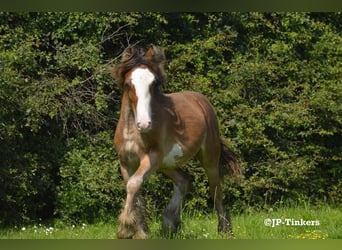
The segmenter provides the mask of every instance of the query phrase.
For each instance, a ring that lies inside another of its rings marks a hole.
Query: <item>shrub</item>
[[[60,173],[61,181],[58,190],[58,198],[57,215],[66,221],[75,222],[92,222],[98,219],[113,215],[114,216],[118,215],[124,196],[124,188],[122,179],[120,175],[119,168],[118,158],[115,153],[111,138],[112,134],[106,132],[102,132],[93,137],[81,137],[76,139],[70,138],[67,145],[69,149],[64,161],[60,168]]]
[[[57,174],[59,166],[65,150],[64,142],[60,138],[53,136],[45,136],[41,135],[22,138],[14,138],[10,141],[1,140],[0,145],[1,150],[0,175],[0,226],[6,226],[16,224],[28,223],[32,220],[38,221],[48,219],[52,217],[54,212],[57,193],[56,188],[58,184],[59,178]]]

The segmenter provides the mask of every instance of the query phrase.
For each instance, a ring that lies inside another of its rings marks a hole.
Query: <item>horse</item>
[[[144,210],[142,198],[139,191],[143,183],[149,176],[157,171],[161,172],[171,179],[173,183],[173,194],[162,216],[162,232],[167,233],[175,233],[181,227],[181,203],[190,186],[190,175],[180,168],[192,158],[196,157],[204,168],[205,172],[208,177],[210,192],[218,217],[218,232],[232,234],[230,215],[224,210],[222,190],[220,182],[225,174],[241,174],[241,169],[234,153],[228,148],[220,137],[218,122],[214,108],[206,97],[200,93],[188,91],[164,94],[161,89],[166,80],[164,68],[166,60],[164,51],[156,46],[152,45],[147,49],[136,46],[128,46],[122,54],[120,62],[111,72],[122,92],[120,116],[114,135],[114,145],[119,157],[121,174],[126,186],[126,199],[121,213],[118,218],[119,222],[117,233],[118,238],[126,238],[141,239],[148,238],[148,231],[144,216]]]

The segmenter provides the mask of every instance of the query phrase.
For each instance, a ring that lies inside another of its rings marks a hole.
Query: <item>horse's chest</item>
[[[125,128],[123,131],[123,148],[124,152],[129,153],[137,153],[138,149],[139,149],[138,144],[138,142],[135,135],[129,129]]]
[[[129,165],[136,164],[137,161],[139,161],[140,157],[146,150],[145,145],[139,136],[138,136],[131,130],[126,127],[123,131],[123,138],[120,150],[120,155]],[[184,157],[185,153],[180,144],[174,143],[164,154],[161,166],[162,165],[165,167],[173,167],[180,163]]]
[[[121,160],[126,166],[136,167],[139,163],[139,149],[136,137],[131,129],[127,128],[125,128],[121,131],[121,135],[117,134],[116,138],[118,138],[116,141],[115,145]]]

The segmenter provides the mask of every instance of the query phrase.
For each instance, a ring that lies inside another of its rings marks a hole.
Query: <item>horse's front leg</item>
[[[134,174],[128,178],[128,172],[122,168],[122,173],[125,179],[126,175],[126,189],[127,195],[123,211],[122,212],[119,217],[119,226],[117,234],[117,238],[147,238],[147,233],[142,211],[142,201],[139,199],[138,194],[143,182],[153,171],[157,165],[157,158],[155,153],[149,153],[151,154],[144,155],[141,160],[138,168]]]

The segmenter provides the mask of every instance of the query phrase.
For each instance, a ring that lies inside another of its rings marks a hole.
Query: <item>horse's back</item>
[[[218,151],[219,134],[218,123],[215,111],[208,99],[203,95],[197,92],[186,91],[184,92],[179,92],[165,95],[172,100],[172,109],[177,119],[173,118],[170,122],[171,128],[176,133],[172,133],[186,144],[188,144],[189,148],[193,148],[194,153],[203,148],[209,146]]]
[[[217,124],[217,120],[215,111],[212,105],[208,99],[203,95],[197,92],[189,91],[185,91],[183,92],[179,92],[167,94],[172,100],[174,107],[174,109],[178,111],[181,115],[183,114],[187,117],[191,117],[196,120],[199,126],[202,119],[203,119],[205,123],[209,126],[213,126],[216,128]]]

